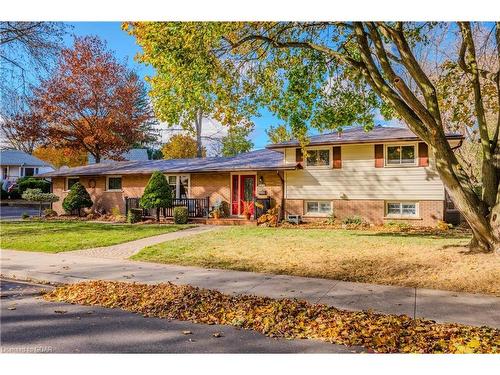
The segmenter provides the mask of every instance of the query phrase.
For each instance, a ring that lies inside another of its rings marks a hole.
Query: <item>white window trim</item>
[[[404,143],[393,143],[395,144],[388,143],[384,144],[384,167],[393,168],[398,168],[413,167],[418,166],[419,155],[418,154],[418,142],[406,142]],[[388,160],[387,159],[388,155],[387,148],[390,147],[401,147],[403,146],[413,146],[415,151],[415,158],[414,163],[410,164],[402,164],[404,163],[396,164],[388,164]]]
[[[323,147],[316,147],[308,148],[307,147],[306,152],[312,151],[316,151],[327,150],[329,153],[329,164],[327,165],[321,166],[317,166],[309,165],[308,162],[307,157],[304,153],[303,159],[304,157],[304,166],[308,169],[331,169],[332,167],[332,156],[333,158],[332,151],[333,153],[332,147],[327,147],[321,146]]]
[[[307,199],[309,200],[304,200],[304,215],[302,216],[309,217],[326,217],[332,214],[333,210],[333,203],[331,200],[327,200],[319,199],[321,200]],[[323,202],[326,202],[330,204],[330,211],[326,213],[322,212],[308,212],[307,209],[307,203],[311,203],[309,202],[317,202],[318,204],[318,210],[319,208],[319,204]]]
[[[419,202],[415,201],[404,201],[393,200],[389,201],[385,201],[385,218],[390,219],[420,219],[419,204]],[[395,204],[393,203],[400,204],[401,206],[401,211],[402,209],[402,205],[405,204],[415,204],[415,215],[410,215],[398,214],[400,215],[393,214],[389,214],[388,211],[388,205],[391,204]]]
[[[123,192],[123,179],[121,175],[108,175],[110,176],[106,176],[106,181],[105,192]],[[120,189],[109,189],[109,179],[112,178],[120,178],[122,181],[122,188]]]
[[[68,187],[68,180],[71,179],[78,179],[80,182],[80,177],[78,176],[67,176],[65,179],[65,181],[64,192],[68,192],[71,190]]]
[[[39,174],[39,167],[31,166],[27,165],[29,166],[22,166],[21,169],[21,177],[26,177],[26,169],[33,169],[33,175],[31,176],[37,176],[35,175]]]
[[[173,199],[181,199],[180,196],[180,176],[187,176],[188,178],[188,185],[187,198],[189,199],[191,196],[191,174],[188,174],[183,173],[179,174],[166,174],[165,176],[168,182],[169,177],[174,176],[172,177],[176,177],[176,183],[175,198]]]

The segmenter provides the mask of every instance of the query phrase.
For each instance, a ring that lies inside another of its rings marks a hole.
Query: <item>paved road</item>
[[[23,213],[26,213],[31,216],[38,216],[39,213],[37,208],[26,206],[0,206],[0,220],[14,220],[22,218]]]
[[[195,324],[193,323],[155,318],[145,318],[139,315],[115,309],[47,302],[40,298],[39,291],[51,287],[5,280],[1,280],[1,352],[5,352],[96,353],[346,353],[359,352],[361,348],[350,348],[314,340],[295,340],[273,339],[252,331],[241,330],[228,326]],[[222,338],[213,337],[213,333],[222,333]],[[183,331],[190,331],[193,333],[185,335]]]

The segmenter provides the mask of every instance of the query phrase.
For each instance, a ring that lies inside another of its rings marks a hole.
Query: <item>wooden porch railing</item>
[[[204,198],[177,198],[172,200],[172,206],[167,208],[162,208],[160,213],[165,217],[173,217],[173,209],[176,207],[188,207],[188,217],[193,218],[208,217],[210,206],[209,197]],[[125,197],[125,201],[126,215],[131,208],[140,208],[139,203],[140,197]],[[155,209],[148,210],[143,208],[143,216],[155,216]]]

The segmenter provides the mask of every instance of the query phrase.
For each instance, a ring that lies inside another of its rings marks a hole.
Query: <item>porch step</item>
[[[257,226],[257,221],[255,220],[249,220],[238,218],[222,218],[218,219],[210,218],[190,218],[190,222],[203,224],[218,225],[238,225]]]

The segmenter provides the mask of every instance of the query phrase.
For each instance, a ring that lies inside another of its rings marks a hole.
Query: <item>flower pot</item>
[[[213,218],[217,220],[220,218],[220,213],[218,212],[214,212],[213,214]]]
[[[246,213],[245,216],[246,220],[250,220],[251,216],[251,214],[250,213]]]

